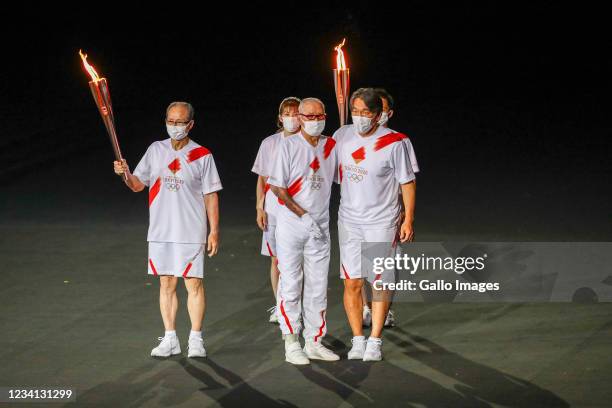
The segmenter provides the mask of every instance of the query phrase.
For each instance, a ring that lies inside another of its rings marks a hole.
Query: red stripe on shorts
[[[187,273],[188,273],[192,266],[192,263],[190,262],[185,269],[182,275],[184,277],[186,277]]]
[[[275,256],[271,250],[271,248],[267,240],[266,241],[266,245],[269,252],[269,254],[272,258],[273,257]]]
[[[158,276],[158,274],[154,265],[151,259],[149,259],[149,263],[153,272],[154,276]]]
[[[280,309],[282,314],[289,329],[291,334],[294,334],[294,332],[284,308],[284,300],[281,301]]]
[[[344,273],[346,279],[351,279],[346,270],[343,264],[341,264],[342,270]]]

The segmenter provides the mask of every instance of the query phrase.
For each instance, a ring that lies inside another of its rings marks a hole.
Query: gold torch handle
[[[339,114],[340,126],[344,126],[346,123],[348,115],[348,106],[349,104],[347,98],[349,97],[350,81],[350,76],[349,69],[333,69],[334,77],[334,85],[335,91]]]
[[[118,140],[115,127],[111,100],[107,82],[105,78],[101,78],[94,81],[90,81],[89,84],[93,97],[102,119],[107,131],[116,160],[122,163],[123,159]],[[122,176],[123,180],[127,183],[128,179],[127,173],[124,172]]]

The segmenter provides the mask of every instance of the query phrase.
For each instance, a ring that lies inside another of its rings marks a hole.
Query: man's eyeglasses
[[[166,118],[166,124],[173,126],[184,126],[188,125],[191,121],[179,121],[167,120]]]
[[[313,114],[309,115],[303,114],[300,113],[300,116],[304,118],[307,121],[321,120],[325,120],[326,119],[326,115],[325,113],[321,114]]]

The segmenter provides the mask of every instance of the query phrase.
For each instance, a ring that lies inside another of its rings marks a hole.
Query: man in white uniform
[[[202,336],[202,324],[205,308],[205,297],[203,281],[203,270],[205,249],[210,257],[216,254],[218,246],[218,192],[222,188],[213,157],[208,149],[199,145],[187,136],[194,125],[192,105],[185,102],[172,102],[166,110],[166,127],[170,138],[152,143],[132,174],[126,161],[114,163],[115,173],[119,175],[126,173],[128,177],[126,184],[133,192],[139,192],[149,186],[149,206],[150,220],[147,239],[149,243],[148,274],[160,277],[160,309],[165,328],[165,336],[159,338],[160,344],[152,350],[151,356],[166,357],[182,352],[175,329],[175,322],[178,305],[176,288],[179,277],[183,278],[188,294],[187,306],[192,326],[188,344],[188,357],[206,357]],[[207,216],[210,227],[207,239]]]
[[[277,312],[280,326],[285,342],[286,361],[295,364],[309,364],[309,359],[318,359],[330,361],[337,361],[340,357],[320,343],[327,330],[326,314],[327,304],[327,290],[330,249],[329,222],[329,204],[331,189],[337,164],[334,139],[321,135],[325,125],[325,112],[323,103],[315,98],[305,98],[299,105],[301,132],[281,143],[273,170],[268,181],[282,205],[278,213],[276,237],[280,276],[277,298]],[[300,317],[303,317],[305,346],[301,348],[298,335],[302,329]]]
[[[371,335],[367,341],[363,335],[363,302],[361,294],[364,278],[369,278],[370,284],[379,279],[394,281],[394,271],[386,271],[383,275],[363,276],[361,261],[361,242],[372,242],[386,243],[377,256],[386,257],[394,255],[398,237],[401,242],[411,241],[413,234],[412,224],[414,216],[415,178],[403,135],[380,126],[378,122],[382,113],[382,100],[373,88],[361,88],[354,92],[350,100],[353,124],[342,127],[333,135],[336,141],[339,165],[338,180],[341,186],[341,198],[338,223],[341,265],[339,274],[344,281],[344,305],[353,334],[352,347],[348,355],[348,359],[362,359],[366,361],[377,361],[382,359],[382,330],[389,306],[389,300],[383,296],[373,302]],[[400,211],[398,183],[400,185],[406,214],[399,228]]]
[[[383,108],[380,120],[379,121],[380,126],[389,129],[388,123],[394,114],[394,98],[383,88],[377,88],[374,90],[378,93],[382,100]],[[371,324],[371,302],[367,302],[366,287],[362,288],[362,296],[364,304],[363,317],[363,325],[368,328]],[[403,138],[403,140],[407,147],[413,171],[415,174],[419,172],[419,168],[414,149],[409,137]],[[392,327],[396,325],[396,320],[391,304],[384,323],[384,327]],[[400,205],[402,205],[400,223],[402,222],[405,213],[403,207],[403,201],[400,196]]]
[[[279,276],[277,264],[275,233],[277,222],[277,212],[280,205],[277,198],[271,190],[267,181],[274,165],[279,144],[285,139],[297,133],[300,128],[298,110],[300,99],[293,97],[287,97],[280,103],[277,123],[280,130],[275,134],[267,137],[262,141],[251,172],[258,174],[256,190],[256,196],[257,224],[263,232],[261,250],[261,254],[271,258],[270,275],[272,290],[276,300],[276,295]],[[270,310],[269,322],[278,323],[276,312],[276,303]]]

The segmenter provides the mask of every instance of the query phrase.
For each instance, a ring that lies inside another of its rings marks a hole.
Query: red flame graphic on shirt
[[[315,173],[317,172],[317,171],[320,167],[320,165],[319,161],[317,157],[316,156],[309,166],[311,168],[312,168]]]
[[[169,170],[174,174],[180,170],[181,170],[180,160],[177,158],[175,158],[168,166]]]
[[[365,147],[362,146],[362,147],[353,152],[351,155],[353,158],[356,164],[358,164],[365,159]]]

